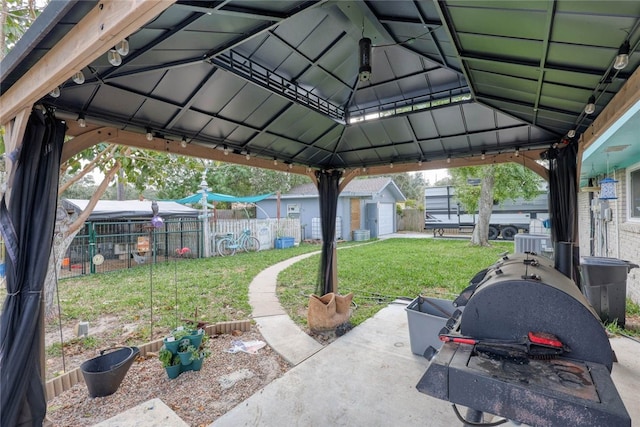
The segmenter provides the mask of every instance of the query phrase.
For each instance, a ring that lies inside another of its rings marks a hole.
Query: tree
[[[0,40],[0,61],[23,35],[40,13],[42,11],[36,5],[36,0],[2,0],[0,14],[0,31],[2,32]]]
[[[537,174],[519,164],[513,163],[495,164],[486,166],[457,168],[450,171],[457,198],[467,212],[478,212],[478,217],[470,244],[482,246],[490,246],[488,239],[489,223],[494,204],[503,202],[510,199],[514,200],[521,197],[529,201],[539,194],[542,180]]]

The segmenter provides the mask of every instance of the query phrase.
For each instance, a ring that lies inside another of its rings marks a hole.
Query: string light
[[[149,141],[153,141],[153,134],[151,129],[149,128],[147,128],[146,131],[146,139]]]
[[[54,98],[58,98],[60,95],[61,94],[60,89],[57,85],[53,90],[49,92],[49,95]]]
[[[595,103],[595,97],[592,95],[591,95],[588,100],[588,102],[586,106],[585,105],[584,113],[588,115],[592,114],[594,113],[596,108]]]
[[[227,146],[225,145],[224,144],[223,151],[223,152],[225,156],[229,154],[229,151]]]
[[[486,156],[486,152],[483,150],[481,154],[481,159],[484,160],[485,160]]]
[[[614,69],[619,70],[626,68],[629,62],[629,58],[630,44],[628,40],[625,40],[623,44],[620,47],[613,66]]]
[[[114,67],[118,66],[122,64],[122,58],[121,56],[115,48],[111,49],[110,49],[107,55],[108,62]]]
[[[116,52],[122,56],[127,56],[130,50],[128,40],[125,38],[116,45]]]
[[[79,85],[84,83],[85,81],[85,77],[82,71],[78,71],[73,75],[72,79],[74,82],[75,83]]]
[[[81,128],[85,128],[86,126],[86,122],[84,114],[80,113],[78,119],[78,126]]]
[[[450,164],[451,162],[451,156],[448,156],[447,159],[447,164]]]
[[[183,137],[180,143],[180,144],[182,148],[186,148],[188,143],[187,142],[186,138],[184,137]]]
[[[519,147],[516,147],[515,152],[515,157],[519,157],[520,151]]]

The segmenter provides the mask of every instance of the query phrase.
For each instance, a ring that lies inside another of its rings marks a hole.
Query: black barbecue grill
[[[453,303],[461,308],[440,332],[440,339],[445,342],[440,350],[432,354],[431,363],[417,386],[419,391],[443,400],[469,408],[469,414],[477,421],[477,414],[487,413],[532,426],[631,426],[631,420],[610,377],[610,372],[615,358],[605,330],[597,315],[574,282],[555,269],[551,260],[532,254],[508,255],[474,277],[470,285]]]

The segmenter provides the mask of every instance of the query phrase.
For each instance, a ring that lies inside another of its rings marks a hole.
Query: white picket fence
[[[300,243],[301,239],[301,227],[299,219],[282,218],[280,219],[268,219],[220,220],[210,222],[211,232],[211,254],[216,254],[215,244],[220,238],[224,237],[228,234],[233,234],[236,238],[246,229],[251,230],[251,235],[257,237],[260,242],[260,250],[274,249],[274,240],[278,237],[293,237],[296,245]]]

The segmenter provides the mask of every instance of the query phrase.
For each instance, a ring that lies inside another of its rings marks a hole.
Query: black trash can
[[[585,296],[603,322],[608,323],[616,322],[619,326],[624,327],[626,319],[625,315],[626,297],[626,287],[627,275],[630,269],[639,267],[637,265],[617,258],[599,257],[585,257],[581,258],[580,270],[582,278],[582,291]]]

